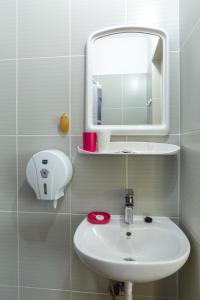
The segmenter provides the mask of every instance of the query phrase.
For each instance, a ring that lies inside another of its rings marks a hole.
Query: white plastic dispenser
[[[58,150],[45,150],[37,153],[32,156],[27,165],[26,172],[27,181],[34,191],[38,200],[50,200],[54,201],[54,207],[56,208],[58,199],[64,196],[64,190],[66,186],[70,181],[72,177],[73,171],[71,162],[67,156],[62,152]]]

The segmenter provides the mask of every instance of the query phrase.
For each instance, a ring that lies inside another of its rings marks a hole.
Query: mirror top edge
[[[140,33],[156,35],[166,40],[168,36],[166,31],[162,28],[158,27],[146,27],[142,26],[126,25],[122,25],[124,26],[119,26],[107,27],[99,30],[92,33],[88,38],[87,44],[89,45],[90,44],[96,40],[102,37],[104,37],[108,35],[124,33]]]

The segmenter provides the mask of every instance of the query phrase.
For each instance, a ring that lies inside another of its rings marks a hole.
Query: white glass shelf
[[[108,150],[104,152],[92,152],[84,150],[83,150],[82,146],[78,146],[78,151],[80,154],[89,155],[175,155],[180,151],[180,147],[176,145],[172,144],[159,143],[147,142],[110,142],[108,148]]]

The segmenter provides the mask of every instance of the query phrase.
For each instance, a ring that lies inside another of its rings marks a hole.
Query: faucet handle
[[[126,189],[125,192],[125,201],[126,205],[131,206],[135,205],[134,204],[134,200],[133,199],[134,193],[133,189]]]

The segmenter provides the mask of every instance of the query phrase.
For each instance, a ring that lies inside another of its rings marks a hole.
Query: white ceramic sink
[[[178,226],[166,217],[153,217],[152,223],[144,223],[144,216],[135,216],[133,225],[129,225],[125,224],[122,216],[111,216],[110,223],[103,225],[97,225],[89,223],[85,218],[77,229],[74,236],[74,245],[77,253],[82,262],[86,264],[89,268],[107,278],[120,281],[145,282],[161,279],[174,273],[183,266],[189,256],[190,250],[190,245],[188,239]]]

